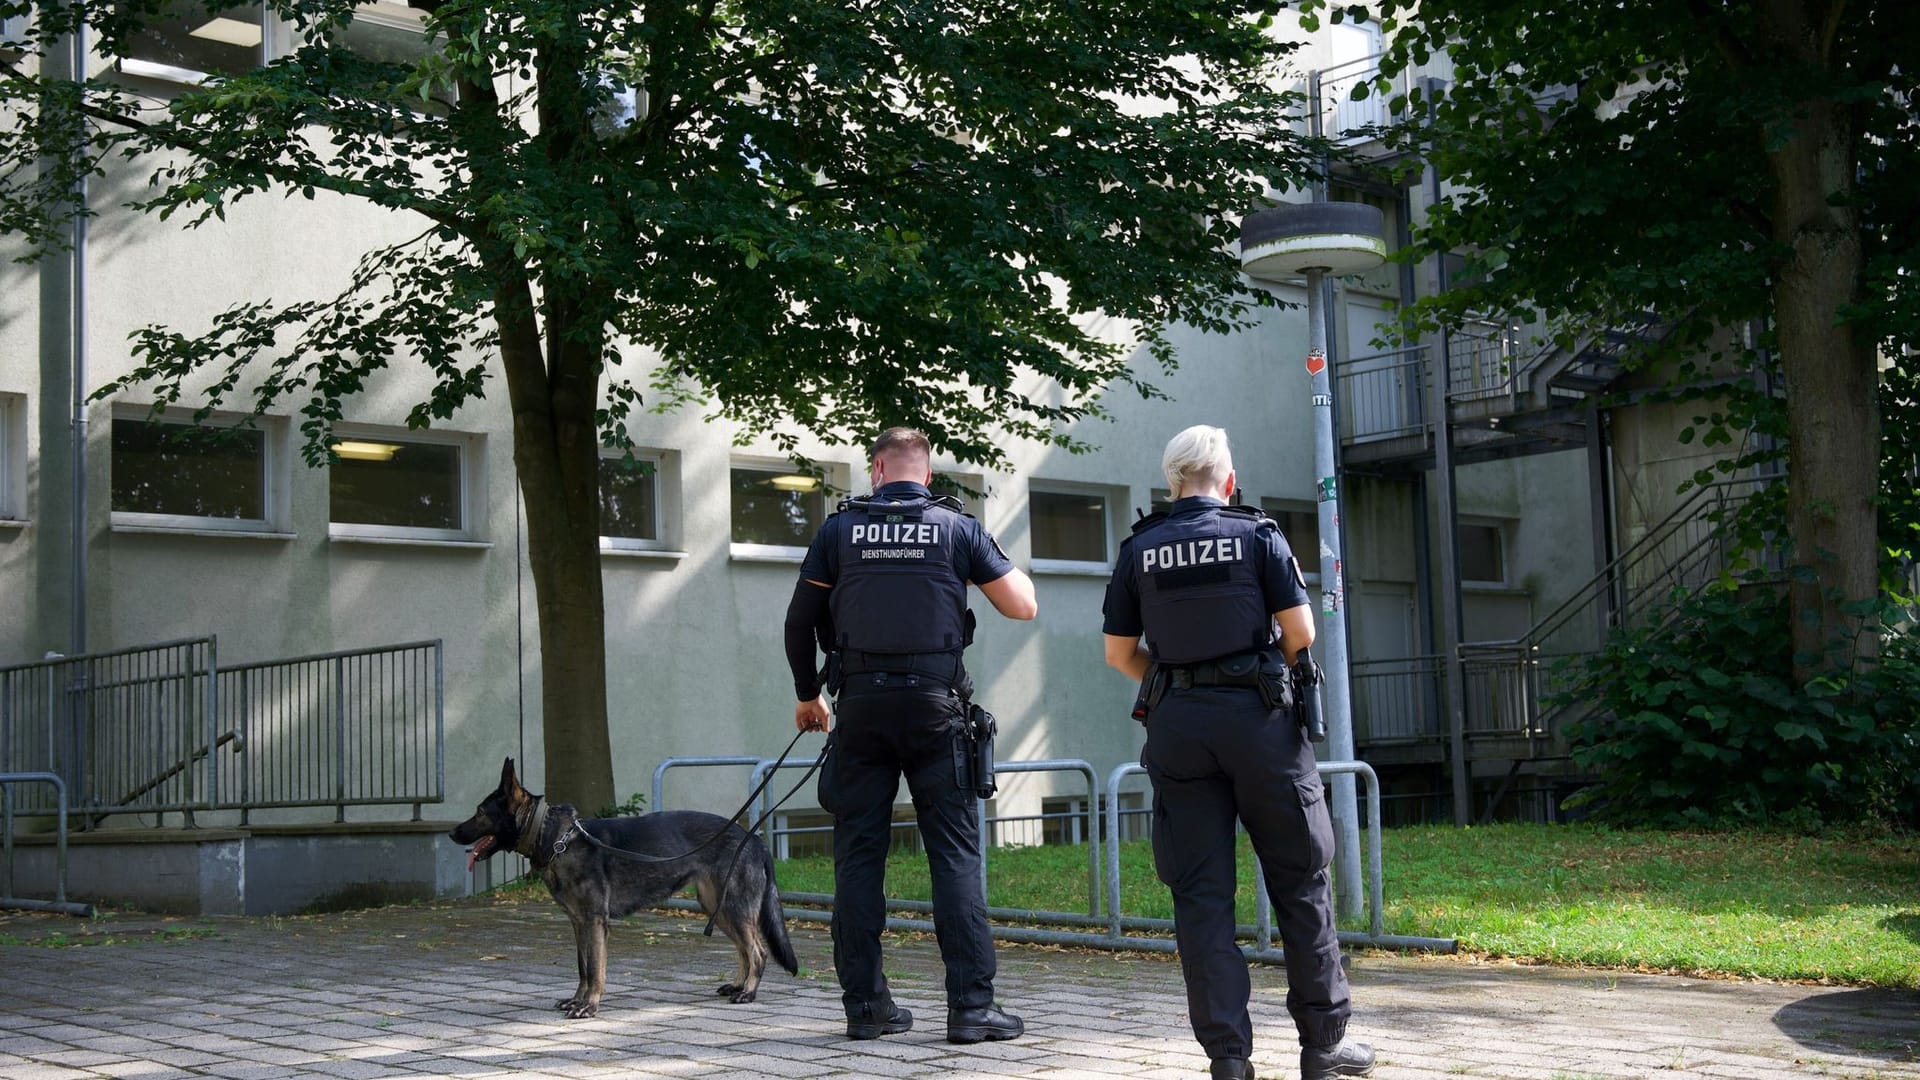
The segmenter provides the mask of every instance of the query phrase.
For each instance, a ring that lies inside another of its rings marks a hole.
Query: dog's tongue
[[[468,851],[469,857],[467,868],[470,874],[479,859],[487,856],[491,852],[493,845],[493,838],[489,836],[481,836]]]

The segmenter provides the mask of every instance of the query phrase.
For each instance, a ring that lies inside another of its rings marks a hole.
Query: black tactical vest
[[[1272,619],[1256,569],[1258,531],[1278,527],[1255,507],[1210,506],[1197,513],[1184,512],[1176,517],[1156,514],[1136,523],[1129,551],[1140,600],[1141,625],[1153,659],[1162,664],[1192,664],[1268,646],[1273,640]]]
[[[840,648],[866,653],[911,654],[958,652],[966,645],[966,580],[956,567],[954,553],[962,540],[966,518],[953,498],[901,495],[844,500],[837,515],[838,576],[830,593],[831,612]]]

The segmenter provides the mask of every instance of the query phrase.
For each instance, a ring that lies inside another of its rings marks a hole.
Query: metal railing
[[[217,666],[215,640],[210,636],[69,657],[56,657],[0,669],[0,771],[41,771],[62,777],[70,809],[94,819],[109,813],[191,812],[211,807],[221,763],[212,751],[215,746],[213,677]],[[55,815],[49,792],[24,799],[16,811],[25,816]]]
[[[55,774],[42,772],[0,772],[0,836],[4,837],[4,877],[0,877],[0,909],[14,909],[51,911],[88,918],[95,914],[92,904],[67,901],[66,894],[68,852],[66,820],[67,794],[63,780]],[[54,898],[50,901],[16,896],[15,884],[13,810],[14,788],[16,784],[44,784],[52,789],[56,811],[56,857],[54,879]]]
[[[238,740],[241,765],[224,774],[219,805],[241,810],[243,825],[255,809],[333,806],[337,821],[344,821],[347,806],[411,804],[412,820],[420,821],[422,804],[443,802],[445,789],[444,677],[441,642],[436,640],[325,653],[222,668],[218,673],[217,716],[221,736]]]
[[[1426,347],[1415,347],[1359,357],[1335,366],[1342,439],[1347,443],[1361,443],[1419,433],[1426,426]]]
[[[335,652],[220,668],[213,636],[0,668],[0,772],[41,771],[61,776],[68,794],[67,809],[88,828],[110,815],[178,812],[189,827],[196,812],[238,810],[243,824],[255,809],[331,806],[341,821],[348,805],[411,804],[417,821],[423,804],[444,799],[444,680],[439,640]],[[15,808],[21,816],[67,816],[42,793]]]
[[[1445,669],[1440,655],[1354,662],[1349,669],[1356,742],[1369,745],[1399,742],[1419,742],[1439,739],[1444,730],[1441,720],[1439,690]]]
[[[1339,142],[1353,144],[1380,138],[1380,129],[1404,118],[1392,110],[1393,99],[1426,81],[1450,82],[1454,75],[1450,58],[1443,53],[1435,53],[1426,61],[1402,71],[1388,88],[1371,87],[1366,97],[1355,100],[1352,93],[1357,86],[1378,80],[1383,53],[1376,53],[1314,71],[1309,77],[1309,93],[1312,98],[1320,133]]]
[[[1121,784],[1145,771],[1138,763],[1123,764],[1110,774],[1101,797],[1096,798],[1097,775],[1087,763],[1075,760],[999,762],[995,771],[1002,773],[1073,771],[1091,777],[1087,806],[1101,806],[1098,840],[1088,845],[1092,869],[1087,912],[1041,911],[988,906],[989,917],[1028,925],[994,925],[994,937],[1009,941],[1154,951],[1173,951],[1172,920],[1127,916],[1123,913],[1117,838],[1127,835],[1122,817],[1140,812],[1122,810]],[[1368,883],[1368,930],[1338,932],[1342,943],[1375,947],[1452,951],[1457,944],[1451,939],[1388,935],[1383,932],[1383,861],[1381,852],[1380,799],[1377,778],[1366,762],[1320,762],[1321,775],[1359,774],[1366,784],[1369,848],[1364,865]],[[751,793],[772,768],[807,768],[812,762],[787,762],[739,756],[665,759],[653,773],[653,809],[663,809],[664,775],[673,768],[754,765],[747,790]],[[1254,939],[1247,955],[1263,962],[1278,962],[1283,956],[1271,943],[1271,910],[1261,875],[1256,874],[1256,921],[1240,928],[1241,936]],[[926,901],[888,898],[889,911],[928,913],[932,905]],[[934,928],[929,920],[889,916],[887,928],[928,931]],[[831,895],[782,892],[785,899],[797,903],[831,905]],[[788,917],[815,922],[830,919],[828,912],[789,908]],[[1103,906],[1098,880],[1101,851],[1106,855],[1107,878]],[[670,908],[697,909],[695,901],[679,897],[665,902]],[[762,793],[760,817],[769,821],[773,796]],[[984,894],[990,849],[982,848],[982,882]]]

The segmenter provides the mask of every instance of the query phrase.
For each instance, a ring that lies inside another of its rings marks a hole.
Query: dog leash
[[[631,860],[656,863],[677,861],[698,853],[726,834],[724,827],[695,847],[679,854],[668,856],[656,856],[617,847],[606,843],[584,828],[578,815],[554,843],[553,854],[564,853],[568,839],[575,833],[590,844],[610,854]],[[806,783],[822,765],[833,744],[834,734],[830,733],[820,753],[795,785],[746,830],[750,833],[755,831]],[[800,731],[778,757],[774,764],[736,812],[727,819],[731,823],[746,814],[756,799],[760,797],[797,743],[809,731]]]

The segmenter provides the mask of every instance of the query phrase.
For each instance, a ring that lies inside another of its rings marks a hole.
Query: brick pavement
[[[1187,1032],[1178,966],[1169,956],[1007,946],[1002,950],[1001,999],[1029,1022],[1027,1038],[961,1048],[944,1042],[939,965],[930,939],[892,939],[889,977],[919,1023],[912,1033],[871,1042],[845,1041],[827,934],[815,924],[794,924],[802,977],[771,972],[756,1004],[728,1005],[712,995],[733,964],[730,945],[700,936],[701,919],[642,913],[613,932],[608,993],[597,1019],[566,1022],[551,1007],[574,983],[570,930],[550,902],[478,900],[299,918],[203,919],[115,916],[88,924],[61,916],[0,912],[0,1076],[3,1080],[373,1078],[808,1078],[1019,1077],[1049,1080],[1204,1077],[1206,1062]],[[1371,953],[1354,959],[1355,1033],[1379,1049],[1378,1080],[1440,1080],[1459,1077],[1552,1080],[1821,1077],[1843,1080],[1920,1080],[1920,993],[1704,980]],[[1256,1067],[1263,1078],[1297,1075],[1282,970],[1255,967]]]

